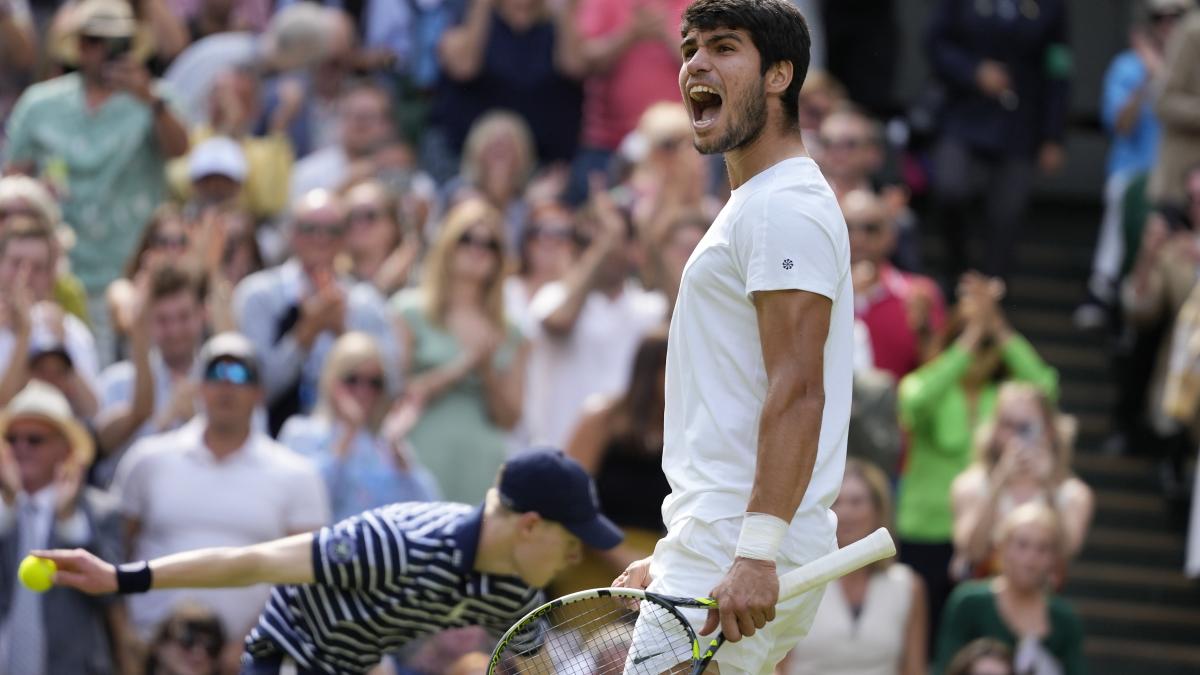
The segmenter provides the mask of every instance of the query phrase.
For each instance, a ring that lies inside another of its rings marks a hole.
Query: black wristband
[[[151,589],[152,581],[152,574],[147,560],[119,565],[116,569],[117,592],[121,595],[146,592]]]

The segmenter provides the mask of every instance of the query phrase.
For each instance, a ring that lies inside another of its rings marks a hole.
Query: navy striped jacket
[[[315,533],[312,549],[315,584],[275,587],[258,623],[246,640],[246,652],[256,660],[270,660],[289,654],[303,669],[331,673],[364,673],[379,662],[383,654],[398,648],[415,638],[449,628],[477,625],[498,636],[544,601],[540,590],[528,587],[518,578],[483,575],[473,571],[482,522],[482,508],[450,503],[398,503],[354,516]],[[540,635],[531,634],[514,647],[535,648]]]

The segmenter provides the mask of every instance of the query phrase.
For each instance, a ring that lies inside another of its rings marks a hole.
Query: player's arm
[[[768,551],[752,532],[761,527],[771,531],[759,532],[766,538],[780,539],[798,508],[810,482],[816,458],[824,404],[824,347],[829,329],[832,300],[822,295],[800,290],[762,291],[753,294],[767,379],[767,392],[760,421],[755,476],[736,558],[725,578],[711,593],[719,601],[719,611],[711,610],[702,634],[711,632],[719,625],[729,642],[750,635],[774,618],[779,586],[774,560],[776,551]],[[750,552],[763,547],[761,556]]]
[[[305,584],[314,582],[312,545],[313,533],[306,533],[251,546],[203,549],[175,554],[148,561],[150,588],[138,588],[136,584],[145,579],[145,571],[123,571],[82,549],[45,551],[36,551],[32,554],[53,561],[58,568],[54,579],[56,585],[69,587],[94,595],[110,593],[172,588],[213,588],[238,587],[259,584]]]

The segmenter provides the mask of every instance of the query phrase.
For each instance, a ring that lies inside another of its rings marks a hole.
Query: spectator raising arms
[[[521,417],[527,347],[516,327],[505,319],[502,292],[506,245],[499,211],[480,199],[460,203],[447,214],[438,238],[429,253],[421,286],[394,296],[392,303],[397,312],[409,380],[404,393],[421,409],[420,418],[409,436],[420,460],[434,473],[446,499],[460,502],[479,503],[508,452],[503,431],[513,428]]]
[[[1061,524],[1064,538],[1062,545],[1065,560],[1072,558],[1082,549],[1093,513],[1094,499],[1091,489],[1070,471],[1073,418],[1061,418],[1046,392],[1027,382],[1009,382],[1002,385],[997,395],[994,420],[984,427],[975,463],[953,481],[951,496],[954,510],[955,568],[965,574],[971,571],[987,576],[995,571],[992,535],[996,525],[1015,507],[1028,502],[1043,503],[1055,511]]]
[[[1028,503],[1014,509],[1000,524],[995,534],[996,547],[999,553],[1001,574],[993,580],[964,583],[956,589],[947,603],[938,639],[935,675],[947,672],[947,664],[964,645],[978,638],[996,638],[1015,650],[1015,671],[1020,673],[1078,675],[1086,672],[1082,652],[1083,630],[1078,616],[1066,602],[1048,591],[1062,552],[1062,531],[1054,511],[1044,504]]]
[[[783,671],[788,675],[926,675],[928,622],[925,591],[919,576],[909,567],[889,559],[849,574],[827,586],[811,630],[789,656]],[[844,547],[861,539],[877,529],[891,526],[891,493],[886,474],[877,466],[850,457],[839,495],[832,508],[838,516],[838,545]]]
[[[1032,345],[1010,327],[997,303],[999,282],[969,272],[962,280],[956,314],[943,336],[941,349],[930,361],[905,377],[899,384],[900,420],[910,439],[909,453],[902,476],[898,505],[897,531],[902,542],[901,559],[919,572],[925,580],[930,596],[931,616],[936,618],[950,589],[949,566],[952,556],[953,517],[949,493],[954,478],[969,466],[975,431],[993,416],[999,385],[1010,378],[1032,383],[1052,398],[1057,397],[1058,373],[1038,356]]]
[[[349,332],[335,342],[327,358],[321,377],[317,403],[312,416],[294,416],[284,424],[279,437],[281,444],[313,460],[325,480],[335,520],[395,502],[428,501],[438,498],[437,482],[413,457],[404,436],[415,421],[418,413],[411,405],[393,408],[381,354],[372,337],[364,333]]]

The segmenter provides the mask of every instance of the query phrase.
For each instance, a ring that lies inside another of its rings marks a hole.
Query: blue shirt
[[[397,649],[415,638],[450,628],[479,625],[497,637],[544,601],[540,590],[528,587],[518,578],[483,575],[473,570],[483,522],[482,507],[444,503],[403,503],[369,511],[318,531],[312,541],[315,584],[275,587],[259,622],[246,639],[246,651],[254,660],[271,660],[287,653],[301,668],[334,674],[365,673],[380,661],[382,654]],[[521,651],[537,647],[542,636],[540,626],[516,641],[514,649]]]
[[[1131,50],[1126,50],[1114,58],[1105,75],[1101,104],[1101,115],[1104,126],[1112,135],[1113,140],[1110,150],[1107,170],[1110,175],[1121,173],[1137,174],[1149,171],[1155,163],[1160,133],[1160,125],[1152,109],[1152,97],[1144,95],[1142,106],[1133,127],[1123,134],[1116,130],[1116,123],[1119,113],[1137,89],[1147,84],[1149,76],[1140,58]]]
[[[431,473],[412,458],[408,469],[399,468],[384,440],[365,429],[360,429],[354,437],[348,456],[341,460],[335,456],[334,446],[342,431],[338,425],[322,416],[293,416],[283,425],[278,439],[281,444],[307,457],[316,464],[327,486],[334,519],[341,520],[368,510],[396,502],[429,501],[439,498],[436,480]]]

